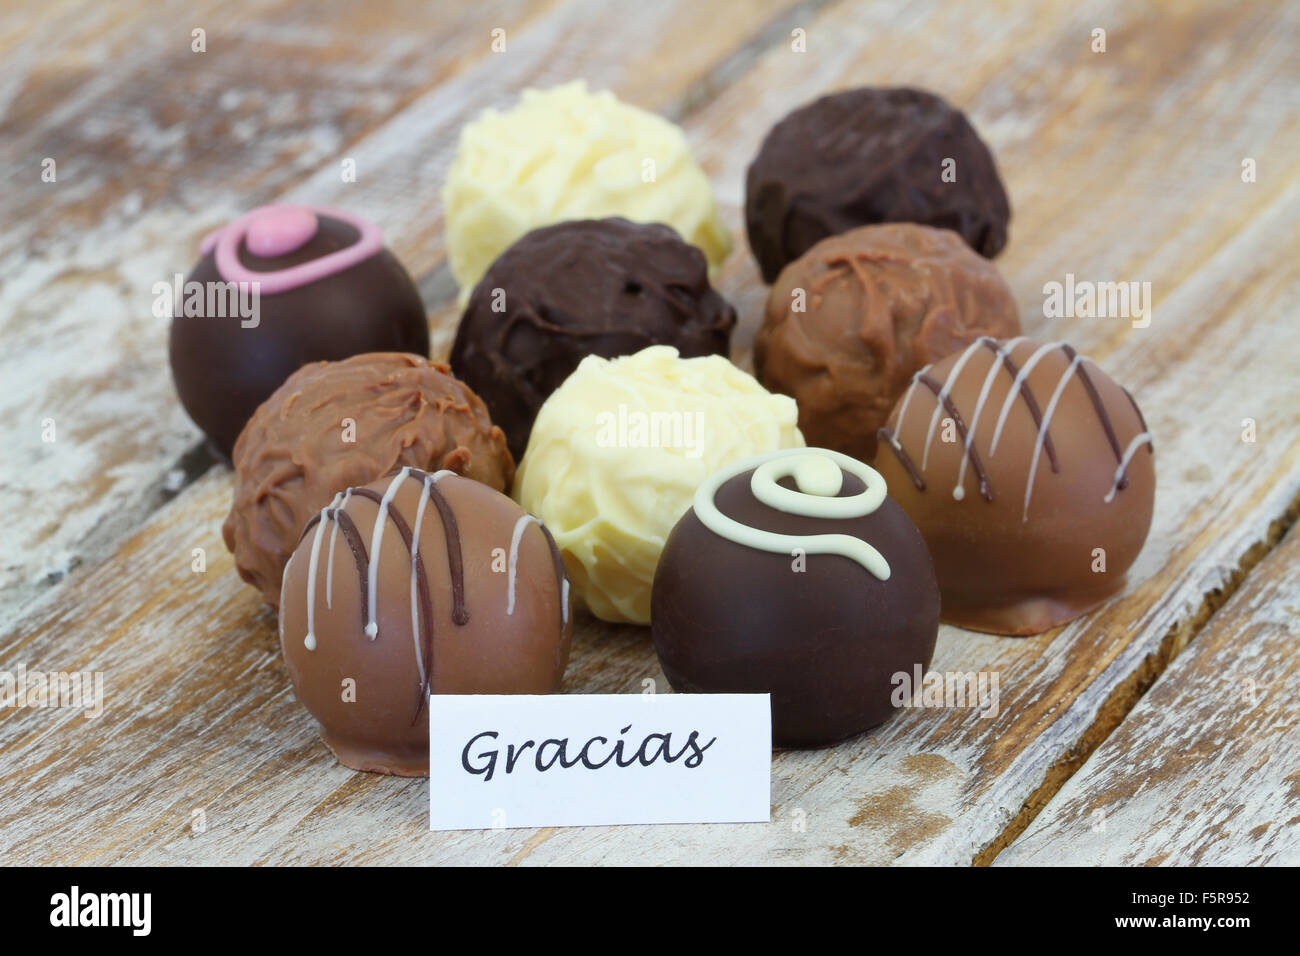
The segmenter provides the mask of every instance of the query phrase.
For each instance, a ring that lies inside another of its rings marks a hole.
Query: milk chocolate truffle
[[[385,249],[378,228],[366,220],[339,210],[290,205],[260,207],[205,238],[200,247],[201,257],[175,307],[169,346],[172,375],[183,406],[223,458],[229,459],[236,437],[256,409],[289,375],[308,362],[340,359],[366,352],[393,351],[429,354],[429,335],[424,309],[417,289],[399,261]]]
[[[767,283],[773,281],[785,265],[821,240],[867,223],[912,222],[955,230],[978,254],[993,258],[1005,245],[1011,208],[991,154],[963,113],[932,93],[909,88],[861,88],[825,96],[789,114],[771,130],[747,173],[746,221],[750,245]]]
[[[918,372],[882,431],[875,466],[885,477],[892,493],[920,529],[934,558],[945,621],[980,631],[1017,635],[1036,634],[1089,611],[1117,592],[1144,543],[1151,523],[1155,486],[1152,437],[1132,396],[1066,343],[1038,344],[1021,337],[1002,344],[983,337],[962,351]]]
[[[1007,338],[1021,332],[1014,296],[994,266],[974,253],[953,232],[909,223],[863,227],[822,241],[784,269],[769,294],[763,325],[755,339],[754,362],[757,376],[767,388],[795,397],[799,407],[799,424],[808,442],[868,461],[875,452],[877,433],[913,373],[984,335]]]
[[[897,674],[911,675],[928,667],[936,643],[940,601],[930,558],[919,531],[886,492],[885,480],[866,465],[832,451],[812,448],[780,451],[739,462],[713,475],[695,494],[693,506],[673,529],[661,558],[653,585],[652,635],[664,673],[676,691],[698,693],[771,693],[773,741],[779,746],[812,748],[866,731],[891,715]]]
[[[331,363],[313,363],[297,371],[258,408],[234,447],[234,498],[222,532],[241,578],[259,589],[268,605],[279,606],[282,572],[305,523],[345,487],[363,485],[403,467],[451,471],[505,492],[510,486],[515,468],[501,430],[493,425],[482,402],[443,365],[409,353],[375,353]]]
[[[429,694],[541,694],[559,691],[569,652],[572,626],[564,565],[544,526],[505,496],[480,483],[440,471],[431,475],[405,466],[397,474],[339,494],[307,524],[285,573],[279,623],[282,652],[297,698],[318,721],[323,740],[343,764],[354,769],[412,776],[428,774],[429,728],[426,704]]]
[[[686,244],[669,226],[610,218],[566,222],[532,231],[509,247],[493,264],[475,289],[462,318],[449,359],[454,372],[485,400],[493,420],[505,430],[515,459],[522,457],[538,408],[588,354],[610,358],[633,353],[652,345],[672,345],[685,357],[728,353],[730,335],[737,319],[734,309],[710,286],[706,258],[696,247]]]

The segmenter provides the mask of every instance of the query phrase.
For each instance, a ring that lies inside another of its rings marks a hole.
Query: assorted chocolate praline
[[[589,354],[609,358],[636,353],[651,345],[673,345],[684,358],[728,353],[730,336],[736,321],[736,312],[710,285],[706,257],[666,225],[634,223],[621,218],[564,222],[531,231],[504,251],[479,281],[462,316],[450,356],[451,368],[487,402],[493,421],[505,430],[515,459],[523,457],[535,417],[544,401]]]
[[[1155,488],[1153,439],[1135,399],[1092,362],[1062,341],[1040,344],[1022,337],[1002,343],[985,338],[917,373],[882,430],[875,466],[885,476],[892,494],[920,529],[932,554],[942,596],[944,620],[971,629],[1011,635],[1033,634],[1060,625],[1094,608],[1119,591],[1146,538],[1151,523]]]
[[[173,379],[182,404],[222,458],[229,459],[239,433],[254,411],[294,372],[307,362],[336,360],[367,352],[405,352],[428,356],[430,343],[426,315],[418,290],[400,262],[384,246],[376,225],[344,211],[303,206],[280,205],[258,208],[203,239],[201,257],[184,286],[204,290],[198,297],[183,293],[171,325],[169,351]],[[257,314],[250,318],[225,309],[209,310],[241,288],[257,292]]]
[[[241,578],[259,589],[270,607],[279,605],[282,572],[304,525],[342,489],[365,484],[405,466],[431,471],[446,470],[484,483],[499,492],[509,491],[515,468],[502,431],[491,422],[482,401],[444,365],[413,354],[370,353],[335,362],[310,363],[294,373],[257,410],[234,445],[234,498],[222,531]]]
[[[773,743],[783,747],[817,747],[866,731],[891,715],[897,674],[911,675],[929,665],[937,637],[939,597],[929,554],[919,532],[896,502],[888,497],[883,479],[864,464],[825,449],[789,449],[746,460],[719,472],[699,488],[694,504],[669,535],[654,579],[651,616],[652,637],[664,672],[675,691],[691,693],[771,693]]]
[[[790,113],[770,131],[749,169],[746,182],[746,223],[750,245],[766,282],[773,282],[783,267],[823,239],[870,223],[913,222],[956,231],[979,255],[995,257],[1006,243],[1010,206],[992,155],[964,114],[933,93],[915,89],[866,87],[827,95]]]
[[[973,252],[953,231],[906,223],[864,226],[821,241],[784,268],[769,292],[763,324],[754,342],[754,365],[759,380],[769,389],[795,397],[799,408],[799,426],[808,442],[868,461],[875,452],[877,433],[914,372],[984,335],[1007,338],[1021,332],[1015,298],[994,265]]]
[[[568,582],[562,561],[546,528],[507,497],[481,483],[446,472],[427,473],[404,467],[397,474],[341,492],[306,525],[284,574],[279,623],[282,652],[297,698],[318,721],[322,738],[343,764],[356,769],[411,776],[428,774],[429,723],[426,705],[429,694],[544,694],[559,691],[568,657],[572,627]]]

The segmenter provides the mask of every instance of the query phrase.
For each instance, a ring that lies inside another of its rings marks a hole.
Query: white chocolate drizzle
[[[936,398],[936,404],[927,431],[926,441],[923,450],[921,470],[925,471],[935,429],[947,399],[963,368],[969,359],[982,345],[982,339],[977,339],[966,348],[950,370]]]
[[[877,511],[888,493],[883,476],[870,467],[846,455],[826,449],[796,448],[780,450],[739,461],[713,474],[696,491],[693,503],[695,515],[714,534],[745,547],[776,554],[794,553],[838,555],[854,560],[882,582],[890,578],[890,565],[878,550],[861,539],[844,533],[789,535],[753,528],[723,514],[714,502],[718,490],[729,480],[753,468],[749,489],[756,499],[767,506],[786,513],[822,519],[861,517]],[[845,471],[864,482],[864,490],[848,497],[838,497]],[[777,484],[784,477],[793,477],[798,491]]]
[[[380,550],[386,525],[389,505],[410,472],[410,466],[404,466],[394,477],[385,492],[378,507],[373,527],[369,552],[370,558],[368,573],[368,611],[369,619],[365,628],[365,633],[372,641],[378,637],[377,609],[378,573],[380,563]]]
[[[995,354],[985,378],[970,422],[966,430],[965,444],[956,482],[952,492],[953,498],[960,501],[964,498],[964,476],[969,463],[970,451],[981,415],[993,383],[1002,370],[1004,359],[1026,338],[1020,335],[1003,345],[988,337],[982,337],[978,343],[988,342],[994,346]]]
[[[417,576],[418,560],[420,555],[419,546],[423,517],[429,498],[429,490],[436,477],[426,474],[423,479],[421,494],[412,528],[412,540],[410,551],[409,597],[411,621],[411,631],[418,671],[423,686],[426,676],[419,638]]]
[[[1116,470],[1111,489],[1103,498],[1104,503],[1110,503],[1115,496],[1125,475],[1128,466],[1132,458],[1143,445],[1153,445],[1153,438],[1150,432],[1145,431],[1132,438]]]
[[[317,641],[314,633],[315,613],[315,589],[319,556],[328,507],[321,510],[314,536],[308,570],[307,591],[307,611],[308,615],[307,632],[304,638],[304,645],[309,650],[315,650]]]
[[[1022,522],[1026,521],[1037,469],[1046,435],[1055,411],[1066,386],[1083,359],[1081,355],[1076,354],[1071,360],[1066,370],[1058,381],[1043,415],[1042,425],[1037,434],[1034,451],[1026,483],[1022,517]]]

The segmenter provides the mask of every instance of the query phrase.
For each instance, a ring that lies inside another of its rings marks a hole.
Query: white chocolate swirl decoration
[[[780,450],[739,461],[715,473],[696,490],[693,503],[695,515],[713,534],[748,548],[778,554],[794,553],[838,555],[854,560],[882,582],[890,578],[890,566],[882,554],[870,544],[854,536],[840,533],[788,535],[751,527],[722,514],[715,504],[716,493],[727,481],[753,468],[749,487],[756,500],[776,510],[791,514],[822,519],[841,519],[865,516],[876,511],[887,497],[886,480],[876,470],[844,454],[827,449],[797,448]],[[845,471],[860,479],[866,487],[856,495],[839,497]],[[793,477],[797,491],[778,484],[780,478]]]

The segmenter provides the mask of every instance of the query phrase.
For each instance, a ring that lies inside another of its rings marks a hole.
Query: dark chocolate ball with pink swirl
[[[172,374],[182,404],[219,453],[228,460],[236,439],[253,412],[289,375],[308,362],[334,361],[369,352],[402,352],[429,355],[429,332],[420,294],[402,264],[384,246],[379,229],[370,221],[340,210],[281,204],[258,208],[207,236],[200,245],[201,259],[187,279],[174,305],[169,346]]]

